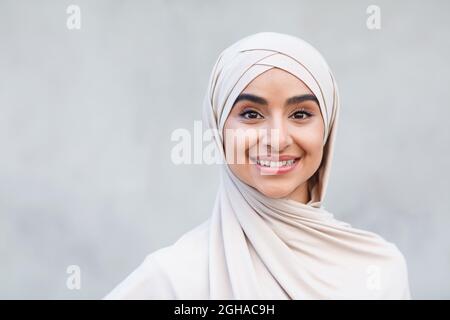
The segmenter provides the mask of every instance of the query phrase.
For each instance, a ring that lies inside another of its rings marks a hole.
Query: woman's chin
[[[293,191],[290,189],[277,187],[277,185],[276,184],[272,184],[268,186],[258,186],[258,191],[259,191],[266,196],[270,198],[277,199],[286,197]]]

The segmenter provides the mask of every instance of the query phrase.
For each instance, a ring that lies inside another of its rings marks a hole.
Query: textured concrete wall
[[[177,166],[171,162],[170,151],[174,144],[169,138],[174,129],[184,127],[192,130],[194,121],[201,119],[201,106],[211,68],[220,51],[241,37],[260,31],[277,31],[296,35],[310,42],[321,51],[333,69],[340,88],[342,108],[333,170],[325,204],[337,217],[356,226],[376,232],[398,245],[408,261],[412,294],[414,298],[450,298],[450,196],[450,125],[450,70],[449,3],[442,1],[246,1],[46,1],[0,0],[0,298],[101,298],[136,267],[148,253],[169,244],[210,215],[218,183],[217,168],[205,165]],[[373,3],[381,8],[381,30],[368,30],[366,8]],[[66,8],[73,3],[81,8],[81,29],[68,30]],[[68,265],[78,265],[81,271],[81,290],[69,290],[66,285]]]

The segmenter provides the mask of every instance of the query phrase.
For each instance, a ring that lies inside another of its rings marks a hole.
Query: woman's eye
[[[301,119],[299,120],[305,119],[311,116],[311,114],[310,113],[303,110],[302,111],[298,111],[293,114],[292,117],[294,117],[294,119]]]
[[[240,116],[246,119],[259,119],[263,117],[257,112],[252,110],[248,110],[241,113]]]

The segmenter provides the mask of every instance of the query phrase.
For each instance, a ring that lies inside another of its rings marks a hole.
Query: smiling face
[[[228,165],[233,173],[241,180],[271,198],[287,198],[306,203],[311,199],[308,190],[308,181],[318,169],[322,160],[324,125],[318,101],[311,91],[303,82],[293,75],[283,70],[276,68],[272,68],[255,78],[239,95],[224,125],[224,138],[225,152]]]

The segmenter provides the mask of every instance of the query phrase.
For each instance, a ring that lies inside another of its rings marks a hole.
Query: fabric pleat
[[[349,224],[335,219],[333,214],[327,211],[322,204],[328,182],[332,160],[340,105],[337,85],[330,69],[321,54],[304,40],[288,35],[270,32],[263,32],[245,38],[224,50],[218,59],[211,75],[209,89],[204,101],[204,121],[206,128],[219,132],[215,137],[216,146],[222,160],[220,186],[209,234],[209,269],[210,299],[266,299],[274,298],[297,299],[368,298],[386,297],[407,298],[409,291],[404,258],[396,246],[374,233],[353,228]],[[311,191],[311,202],[304,204],[288,199],[273,199],[267,197],[235,176],[226,164],[223,143],[223,126],[235,100],[242,90],[256,77],[271,68],[279,68],[296,76],[306,84],[318,99],[324,123],[324,155]],[[375,271],[378,285],[370,286],[370,271]]]
[[[109,298],[120,298],[171,297],[177,299],[199,298],[204,299],[410,299],[406,261],[396,245],[371,232],[355,228],[349,224],[338,220],[323,205],[330,174],[338,122],[340,105],[337,85],[331,70],[320,53],[308,43],[294,36],[272,32],[262,32],[244,38],[224,50],[213,67],[203,105],[203,128],[214,131],[214,141],[220,164],[220,182],[211,215],[206,223],[185,235],[172,246],[161,249],[150,255],[146,260]],[[317,98],[324,123],[323,158],[318,170],[310,180],[310,190],[311,200],[305,204],[286,198],[273,199],[266,196],[234,175],[226,163],[223,136],[223,127],[236,98],[249,83],[259,75],[272,68],[279,68],[292,74],[304,82]]]

